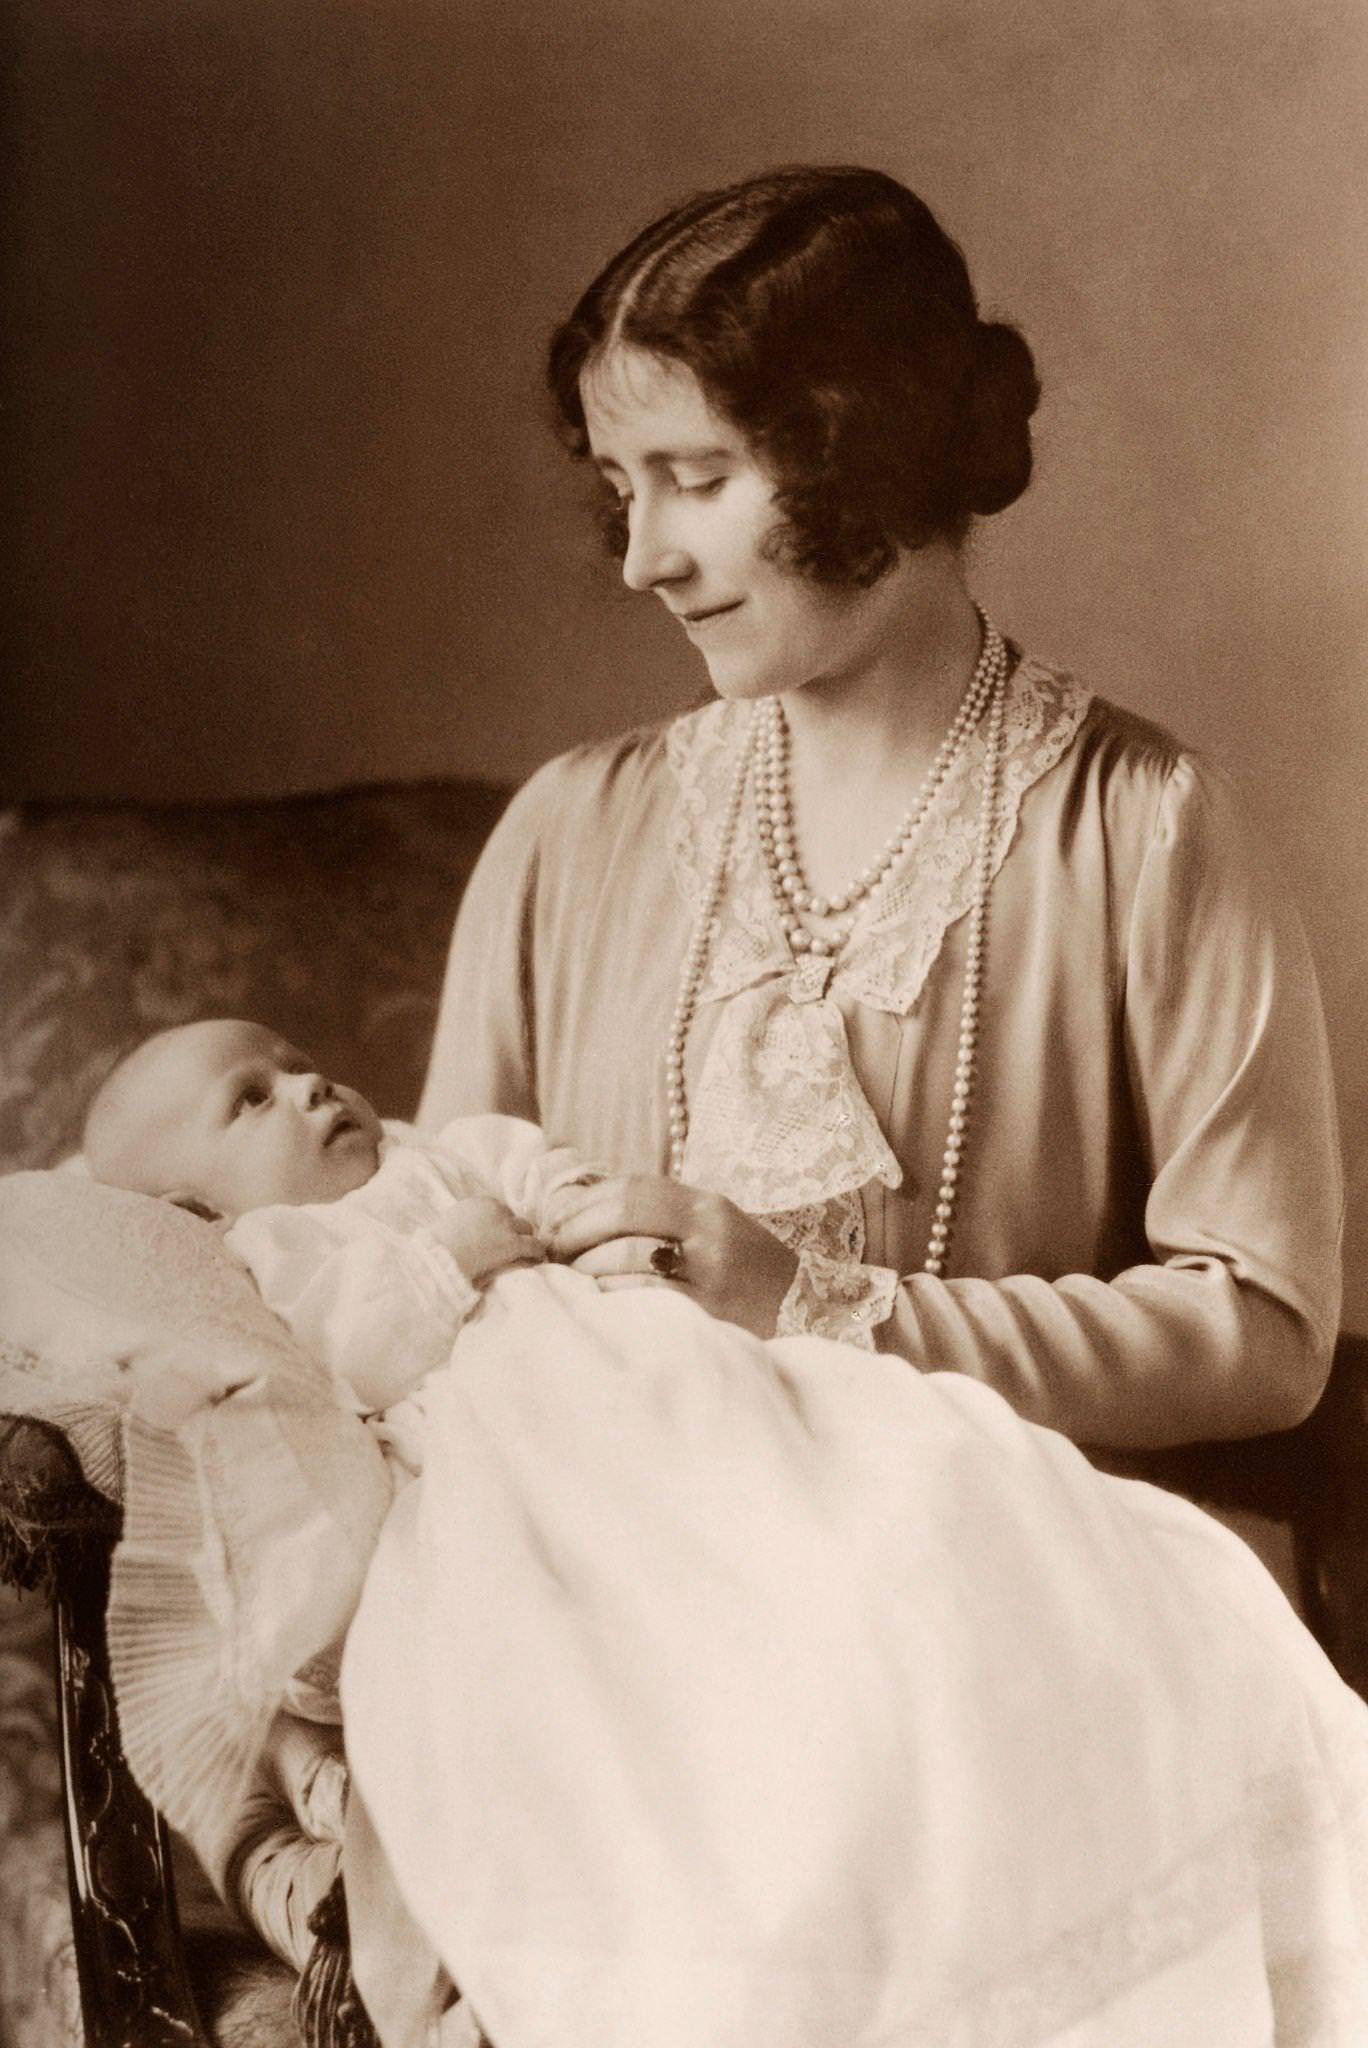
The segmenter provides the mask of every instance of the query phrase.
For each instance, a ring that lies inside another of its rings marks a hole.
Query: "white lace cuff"
[[[797,1272],[781,1305],[775,1335],[814,1334],[874,1350],[874,1329],[891,1315],[900,1279],[893,1269],[833,1258],[809,1247],[800,1254]]]
[[[410,1271],[416,1283],[427,1283],[422,1288],[424,1304],[450,1331],[443,1337],[443,1350],[450,1343],[450,1337],[481,1301],[483,1292],[469,1277],[456,1254],[430,1226],[419,1226],[402,1244],[410,1255]],[[391,1252],[397,1251],[399,1246],[390,1246]]]

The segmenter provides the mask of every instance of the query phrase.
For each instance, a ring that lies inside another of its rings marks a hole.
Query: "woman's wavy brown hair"
[[[580,381],[588,368],[619,344],[689,367],[715,410],[742,432],[774,480],[779,517],[772,552],[797,573],[826,584],[868,586],[891,566],[898,548],[916,549],[939,537],[960,544],[973,517],[1002,510],[1026,490],[1032,464],[1029,422],[1040,394],[1030,349],[1015,327],[981,320],[964,258],[919,197],[885,173],[840,166],[782,169],[694,198],[646,228],[605,267],[551,338],[547,376],[565,443],[578,458],[589,453]],[[604,520],[617,553],[625,546],[625,524],[613,500]]]

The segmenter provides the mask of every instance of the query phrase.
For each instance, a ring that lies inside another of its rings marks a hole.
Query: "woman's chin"
[[[713,691],[721,698],[738,703],[755,702],[779,693],[784,687],[783,681],[766,671],[718,659],[705,661]]]

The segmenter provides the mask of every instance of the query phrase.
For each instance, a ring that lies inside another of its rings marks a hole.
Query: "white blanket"
[[[761,1343],[659,1290],[605,1295],[572,1272],[509,1274],[426,1392],[425,1470],[391,1510],[347,1644],[342,1700],[353,1779],[409,1914],[501,2048],[1228,2048],[1368,2041],[1368,1710],[1342,1685],[1255,1559],[1201,1512],[1152,1488],[1098,1476],[1064,1439],[1025,1424],[976,1383],[807,1337]],[[358,1967],[387,2048],[419,2039],[413,2008],[366,1965],[387,1943],[373,1866],[349,1877]]]

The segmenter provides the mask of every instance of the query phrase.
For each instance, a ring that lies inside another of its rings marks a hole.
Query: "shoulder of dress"
[[[1166,778],[1182,760],[1192,758],[1191,751],[1166,727],[1106,698],[1094,695],[1080,731],[1080,741],[1093,756],[1111,765],[1128,768],[1134,772]]]
[[[1201,773],[1206,767],[1201,757],[1164,726],[1090,689],[1066,669],[1027,658],[1017,671],[1024,683],[1072,700],[1079,712],[1076,732],[1063,764],[1077,778],[1101,780],[1104,784],[1131,784],[1158,792],[1178,770]]]
[[[537,769],[516,793],[508,809],[522,815],[551,820],[563,809],[578,814],[584,804],[625,798],[651,783],[665,762],[669,721],[628,730],[599,740],[585,742],[550,759]]]
[[[1091,693],[1074,740],[1058,767],[1067,780],[1065,803],[1074,810],[1099,809],[1110,838],[1133,840],[1139,853],[1155,836],[1162,840],[1175,833],[1195,831],[1236,840],[1249,835],[1246,805],[1237,783],[1226,769],[1159,723],[1109,699]]]
[[[600,739],[583,742],[553,759],[542,772],[553,771],[566,778],[610,777],[624,769],[652,761],[662,753],[676,720],[661,720],[624,730]]]
[[[579,745],[544,762],[514,792],[484,844],[477,873],[486,893],[492,888],[496,898],[519,889],[549,860],[555,869],[567,861],[590,857],[599,840],[609,846],[658,800],[657,789],[665,783],[665,727],[648,727]]]

